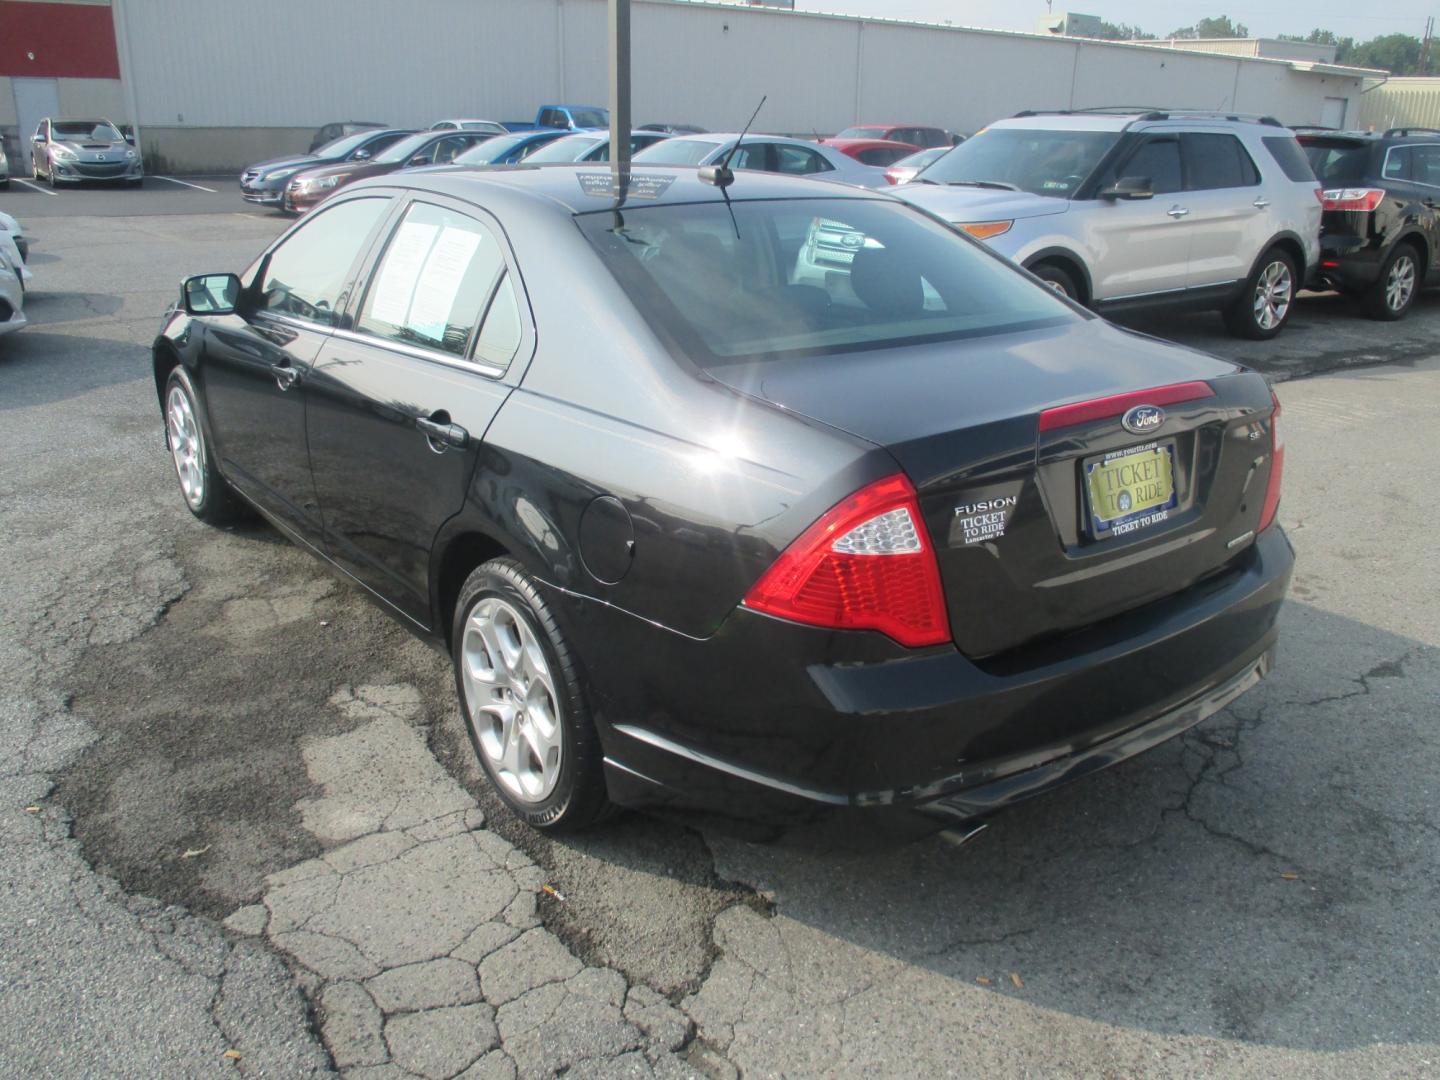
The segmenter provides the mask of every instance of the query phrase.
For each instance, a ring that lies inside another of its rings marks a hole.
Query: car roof
[[[889,149],[903,149],[913,151],[923,149],[910,142],[892,140],[864,138],[832,138],[824,140],[823,144],[838,149],[868,149],[872,148]]]
[[[896,122],[858,122],[846,126],[850,128],[917,128],[935,130],[945,130],[937,125],[931,124]]]
[[[610,178],[612,171],[606,163],[523,164],[507,166],[443,166],[416,173],[380,177],[348,186],[347,193],[370,187],[394,187],[431,192],[494,207],[550,206],[574,214],[613,209],[615,200],[610,194],[582,186],[581,174]],[[886,193],[842,183],[781,174],[736,170],[734,182],[725,191],[700,179],[696,167],[652,165],[637,162],[632,168],[632,193],[625,204],[632,208],[685,203],[737,201],[816,198],[863,199],[890,198]]]

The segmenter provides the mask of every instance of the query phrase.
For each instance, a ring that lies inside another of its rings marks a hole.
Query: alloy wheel
[[[1256,323],[1263,330],[1273,330],[1283,322],[1293,299],[1293,281],[1290,269],[1284,261],[1276,260],[1267,265],[1258,278],[1253,299],[1253,307]]]
[[[167,427],[172,456],[183,495],[193,511],[203,503],[205,496],[205,482],[203,439],[190,399],[181,386],[172,386],[167,399]]]
[[[550,796],[556,787],[562,764],[563,735],[559,698],[544,650],[528,619],[506,600],[488,595],[477,603],[466,620],[461,646],[460,663],[467,718],[496,778],[513,798],[528,803],[540,803]]]
[[[1407,254],[1401,254],[1393,262],[1386,279],[1385,291],[1385,299],[1388,309],[1393,312],[1403,311],[1410,301],[1416,283],[1416,266],[1412,257]]]

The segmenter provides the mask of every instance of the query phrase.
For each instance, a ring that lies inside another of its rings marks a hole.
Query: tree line
[[[1417,36],[1401,33],[1381,35],[1359,43],[1352,37],[1317,28],[1306,34],[1279,34],[1281,40],[1336,46],[1336,62],[1353,66],[1385,70],[1396,75],[1431,74],[1434,58],[1426,56],[1422,42]],[[1248,28],[1225,15],[1200,19],[1193,25],[1179,28],[1166,35],[1164,39],[1244,38],[1250,36]],[[1146,32],[1139,27],[1102,21],[1099,37],[1109,40],[1161,40],[1160,36]]]

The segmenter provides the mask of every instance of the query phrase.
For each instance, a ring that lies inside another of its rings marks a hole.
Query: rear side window
[[[1413,147],[1393,147],[1387,153],[1382,172],[1383,178],[1389,180],[1407,180],[1412,178],[1411,166],[1413,155]]]
[[[775,149],[776,160],[775,172],[790,174],[812,174],[831,170],[833,167],[817,152],[801,147],[785,144],[776,144]]]
[[[1307,141],[1302,145],[1314,175],[1326,189],[1362,185],[1367,179],[1367,168],[1370,156],[1370,146],[1350,141],[1317,139]]]
[[[1413,146],[1412,178],[1414,182],[1433,187],[1440,187],[1440,145]]]
[[[391,202],[388,198],[361,198],[347,201],[314,214],[268,256],[256,309],[327,326],[333,325],[339,300],[361,246]]]
[[[1185,161],[1187,190],[1205,190],[1256,186],[1260,181],[1258,170],[1241,141],[1233,135],[1213,133],[1186,133],[1181,135],[1182,150]]]
[[[471,341],[506,269],[499,243],[491,231],[473,218],[428,203],[414,203],[390,238],[373,277],[356,327],[359,331],[409,345],[439,350],[454,356],[468,356]]]
[[[1264,146],[1289,180],[1297,182],[1315,181],[1316,177],[1312,171],[1306,156],[1293,136],[1266,136],[1261,139]]]

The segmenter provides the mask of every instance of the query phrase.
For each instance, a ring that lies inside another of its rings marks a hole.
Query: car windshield
[[[973,184],[1011,188],[1043,196],[1068,198],[1094,170],[1104,155],[1118,141],[1119,133],[1112,131],[1081,131],[1026,128],[990,128],[965,141],[925,171],[924,180],[944,184]]]
[[[684,165],[698,165],[723,144],[721,142],[700,139],[676,138],[654,144],[635,156],[635,160],[642,160],[651,164]]]
[[[52,126],[52,134],[55,139],[63,141],[79,141],[112,143],[122,141],[121,133],[107,121],[87,121],[55,121]]]
[[[600,128],[609,126],[609,115],[604,110],[580,108],[571,108],[569,112],[575,127],[589,127]]]
[[[1370,154],[1368,145],[1347,140],[1307,140],[1302,145],[1313,172],[1324,188],[1330,188],[1362,185],[1366,179],[1365,173]]]
[[[501,125],[495,122],[480,120],[466,121],[460,125],[463,129],[473,131],[482,131],[498,133],[503,133],[507,130]]]
[[[436,136],[434,132],[421,132],[401,139],[373,158],[376,163],[393,164],[407,161]]]
[[[341,137],[325,144],[314,152],[317,156],[326,157],[343,157],[362,145],[369,139],[374,136],[374,128]]]
[[[487,140],[456,156],[453,164],[468,165],[490,164],[502,160],[534,137],[527,135],[508,135]]]
[[[561,138],[526,157],[526,163],[564,163],[578,161],[588,152],[607,141],[608,136],[582,135],[574,135]]]
[[[1031,282],[1003,260],[923,214],[889,199],[789,199],[682,204],[583,214],[576,220],[648,323],[677,350],[702,366],[799,356],[817,356],[995,334],[1061,323],[1081,317],[1046,289]]]
[[[851,127],[840,132],[834,137],[844,139],[886,139],[888,129],[881,127]]]

